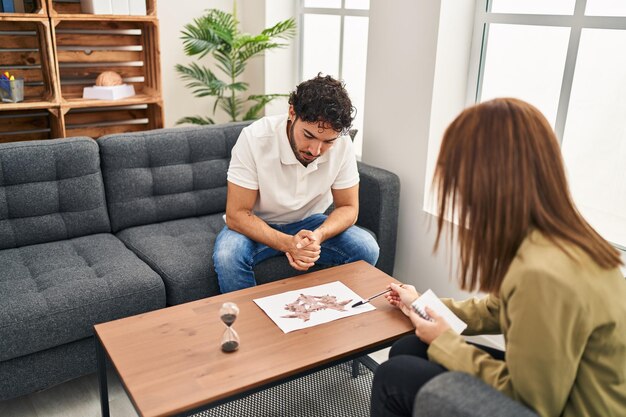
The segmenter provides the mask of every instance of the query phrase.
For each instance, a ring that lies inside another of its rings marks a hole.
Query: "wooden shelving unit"
[[[0,103],[0,142],[19,140],[42,139],[83,135],[96,138],[106,134],[138,131],[163,127],[163,109],[161,93],[159,27],[156,15],[156,0],[146,0],[147,16],[93,15],[81,13],[80,3],[59,2],[54,0],[37,0],[33,13],[0,13],[0,69],[25,78],[25,101],[17,103]],[[82,99],[83,87],[94,85],[96,77],[105,70],[117,71],[127,84],[133,84],[136,96],[112,101],[104,100]],[[19,117],[20,122],[8,123],[3,121]]]

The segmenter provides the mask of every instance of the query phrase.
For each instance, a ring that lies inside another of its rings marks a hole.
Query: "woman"
[[[469,325],[464,334],[505,334],[506,355],[469,344],[432,311],[426,310],[434,321],[425,321],[408,307],[419,295],[413,287],[392,285],[387,300],[408,315],[415,326],[415,334],[401,339],[391,348],[390,360],[379,366],[374,379],[372,397],[372,416],[411,416],[416,392],[431,378],[445,371],[461,371],[474,375],[501,392],[533,409],[541,416],[626,416],[626,283],[618,268],[621,263],[619,253],[589,226],[576,209],[569,192],[558,142],[548,122],[535,107],[517,99],[496,99],[465,109],[446,130],[437,163],[434,180],[438,195],[438,232],[435,251],[443,234],[444,219],[450,216],[466,227],[450,228],[450,238],[456,237],[460,249],[459,278],[461,288],[468,291],[479,290],[488,294],[484,299],[459,302],[443,300],[452,311]]]

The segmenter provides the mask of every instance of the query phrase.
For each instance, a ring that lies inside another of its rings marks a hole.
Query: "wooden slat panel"
[[[101,62],[119,62],[142,61],[143,57],[143,53],[139,51],[100,50],[95,50],[88,54],[83,51],[73,51],[61,50],[56,52],[59,63],[72,62],[96,63]]]
[[[39,46],[39,50],[41,54],[42,68],[42,73],[45,90],[42,94],[41,100],[58,102],[58,92],[56,70],[56,64],[54,58],[54,52],[52,42],[52,34],[49,21],[37,26],[37,30]]]
[[[11,52],[4,52],[0,53],[0,65],[5,66],[37,65],[41,64],[41,60],[40,55],[38,51],[30,52],[32,51],[15,51]]]
[[[163,128],[163,107],[161,103],[156,104],[148,106],[149,124],[148,129],[154,129]]]
[[[0,31],[34,31],[37,23],[33,21],[23,20],[14,20],[10,21],[6,20],[2,20],[0,23]]]
[[[69,33],[57,33],[56,38],[58,46],[126,46],[142,45],[141,36],[135,35],[109,34],[99,34],[97,35]]]
[[[119,73],[123,78],[134,77],[139,77],[144,76],[144,66],[111,66],[77,67],[70,67],[64,66],[60,68],[60,74],[62,79],[79,79],[84,78],[95,81],[98,75],[104,71],[113,71]]]
[[[120,30],[141,29],[141,23],[110,20],[105,21],[63,21],[56,27],[57,31],[62,30],[70,30],[74,29],[83,30]]]
[[[93,138],[97,138],[108,134],[119,133],[137,132],[146,130],[146,124],[135,124],[133,125],[121,125],[115,126],[93,127],[87,127],[73,128],[70,126],[66,125],[66,137],[75,136],[88,136]]]
[[[156,38],[157,34],[155,25],[148,27],[145,29],[146,35],[144,39],[145,44],[143,49],[145,53],[144,60],[146,68],[147,80],[147,85],[151,88],[157,90],[158,80],[156,71],[156,67],[159,67],[158,62],[158,41]]]
[[[51,139],[50,132],[21,133],[17,132],[18,133],[7,135],[0,135],[0,143],[14,142],[18,141],[41,140]]]
[[[152,16],[156,16],[157,15],[156,2],[155,0],[146,0],[147,10],[147,14]]]
[[[65,137],[65,128],[64,119],[62,115],[62,112],[60,108],[53,108],[49,109],[50,117],[51,130],[50,134],[51,138],[61,138]]]
[[[148,118],[147,109],[125,109],[123,110],[100,111],[88,112],[70,112],[66,114],[65,121],[67,125],[90,124],[95,124],[104,122],[125,121]]]
[[[9,48],[16,49],[24,48],[31,49],[38,49],[38,42],[36,36],[30,35],[0,35],[0,53],[4,54],[3,50],[4,48],[9,49]]]
[[[10,132],[16,132],[30,130],[36,130],[50,127],[49,117],[45,116],[28,116],[29,112],[25,112],[27,116],[23,117],[0,118],[0,134]]]
[[[31,82],[43,82],[43,76],[41,68],[34,68],[32,69],[20,69],[10,70],[11,75],[13,75],[17,78],[23,78],[26,83]]]
[[[79,14],[82,12],[80,3],[71,3],[59,2],[52,0],[52,7],[55,12],[59,14]]]
[[[8,67],[12,75],[25,80],[24,95],[26,101],[55,101],[53,81],[54,71],[50,54],[53,54],[48,21],[38,20],[30,22],[3,22],[0,28],[7,31],[18,31],[23,33],[16,35],[0,35],[0,46],[15,48],[22,48],[37,49],[34,51],[0,51],[0,65]],[[21,66],[26,66],[31,68],[16,68]],[[27,26],[16,23],[28,23]],[[25,29],[32,33],[26,34]]]
[[[34,99],[32,100],[40,99],[43,97],[47,90],[45,86],[43,85],[37,85],[33,86],[25,85],[24,90],[24,98],[27,99]]]

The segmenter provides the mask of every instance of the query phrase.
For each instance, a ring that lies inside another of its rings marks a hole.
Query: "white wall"
[[[465,87],[458,93],[435,87],[435,80],[440,79],[438,87],[446,85],[446,72],[453,72],[457,78],[467,74],[467,67],[451,68],[447,66],[452,61],[445,56],[455,51],[438,49],[440,15],[444,17],[453,11],[448,5],[449,0],[422,0],[395,0],[391,8],[386,0],[371,0],[365,112],[367,116],[364,127],[363,161],[389,170],[399,175],[401,184],[399,230],[394,277],[402,281],[413,284],[420,290],[431,288],[440,296],[460,297],[467,295],[459,290],[450,268],[448,254],[445,243],[436,255],[431,254],[436,233],[436,218],[423,211],[429,134],[438,135],[442,121],[462,108],[465,100]],[[435,129],[430,121],[434,116],[439,127]],[[444,42],[449,47],[451,42]]]
[[[297,50],[298,40],[297,36],[290,41],[288,47],[267,52],[264,57],[265,69],[265,93],[270,94],[288,94],[294,89],[298,82],[297,75],[298,61]],[[266,0],[265,19],[267,28],[283,20],[294,17],[298,23],[296,15],[297,11],[297,1],[291,0]],[[265,115],[272,115],[286,113],[288,108],[287,98],[281,98],[275,100],[266,106],[265,111]],[[295,30],[299,33],[300,27]]]

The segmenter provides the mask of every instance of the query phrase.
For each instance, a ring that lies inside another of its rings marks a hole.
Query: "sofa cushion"
[[[119,232],[116,236],[121,240],[146,263],[161,276],[164,282],[167,296],[167,304],[172,305],[206,297],[219,293],[216,277],[212,267],[212,255],[214,243],[217,235],[224,226],[222,214],[216,214],[207,216],[195,217],[129,228]]]
[[[224,228],[223,213],[213,215],[177,220],[125,229],[116,235],[145,262],[161,275],[165,283],[168,306],[220,294],[216,274],[214,270],[212,257],[214,245],[217,235]],[[255,268],[256,282],[260,284],[300,274],[287,263],[286,257],[282,256],[264,261]]]
[[[510,398],[474,376],[460,372],[445,372],[432,379],[422,387],[415,398],[412,417],[539,417],[535,412],[519,402]]]
[[[93,334],[92,325],[166,306],[163,282],[160,277],[111,234],[96,234],[74,239],[28,246],[0,251],[0,361],[17,357],[88,337]]]
[[[97,233],[110,232],[110,228],[104,195],[97,143],[88,138],[69,138],[55,140],[22,142],[0,144],[0,249],[10,248],[71,238]]]
[[[217,213],[225,211],[226,197],[226,177],[231,150],[241,131],[250,122],[242,122],[223,125],[187,128],[165,129],[143,132],[105,136],[99,139],[103,173],[112,228],[114,232],[130,227],[171,220]]]

